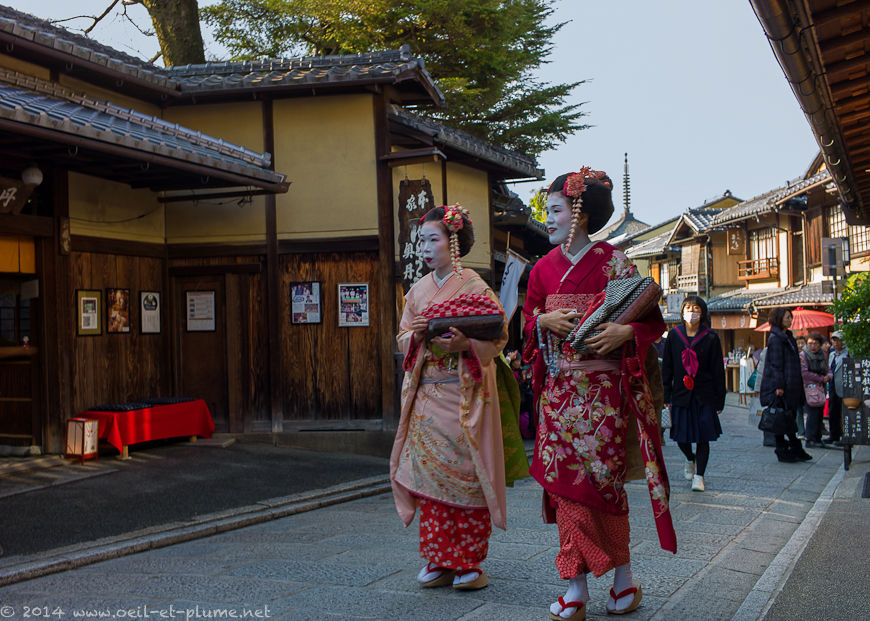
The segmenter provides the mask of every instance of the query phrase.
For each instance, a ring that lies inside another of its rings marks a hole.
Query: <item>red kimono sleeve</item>
[[[533,403],[537,404],[543,386],[546,369],[540,350],[537,331],[537,316],[545,309],[546,291],[542,285],[539,267],[540,263],[532,269],[528,282],[526,299],[523,307],[524,327],[524,337],[523,360],[531,364],[532,372],[532,379]]]

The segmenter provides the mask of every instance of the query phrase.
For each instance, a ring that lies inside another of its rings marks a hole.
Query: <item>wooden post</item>
[[[382,157],[390,152],[391,144],[387,122],[387,99],[385,93],[377,93],[373,98],[375,153],[378,209],[378,301],[376,312],[380,333],[378,341],[379,347],[382,388],[382,397],[381,401],[383,428],[390,431],[397,427],[399,414],[394,399],[396,388],[394,361],[394,354],[396,350],[395,335],[397,329],[396,300],[395,254],[392,171],[387,162],[381,161]]]
[[[37,269],[40,281],[39,346],[42,370],[41,377],[42,406],[43,410],[41,440],[45,453],[63,453],[63,435],[66,420],[74,413],[72,388],[73,382],[71,361],[74,355],[75,320],[74,315],[75,298],[72,286],[71,260],[69,255],[60,253],[60,234],[63,220],[69,217],[69,196],[67,171],[55,169],[52,173],[52,189],[54,232],[52,237],[39,239],[38,265]]]
[[[268,344],[270,391],[271,432],[276,433],[283,431],[283,398],[282,383],[283,379],[281,350],[283,327],[280,317],[280,270],[278,254],[277,225],[277,210],[275,194],[266,194],[265,199],[266,252],[266,294],[267,306]],[[275,170],[275,152],[273,102],[269,100],[263,100],[263,118],[264,150],[272,154],[271,169]]]

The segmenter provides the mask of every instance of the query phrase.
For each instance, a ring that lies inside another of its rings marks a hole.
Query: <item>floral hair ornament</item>
[[[457,203],[448,206],[444,206],[445,214],[442,219],[444,225],[450,234],[449,241],[449,245],[452,269],[460,279],[461,277],[462,265],[461,265],[459,248],[458,233],[464,226],[466,220],[470,225],[472,222],[468,210]]]
[[[590,184],[595,183],[601,183],[608,187],[612,186],[606,178],[607,176],[604,171],[598,171],[586,166],[582,166],[578,172],[569,173],[564,184],[562,192],[564,195],[572,199],[572,216],[570,232],[563,246],[567,252],[575,237],[578,225],[579,218],[582,211],[582,195]]]

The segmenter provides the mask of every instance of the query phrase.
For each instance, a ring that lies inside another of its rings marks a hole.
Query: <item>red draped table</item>
[[[120,451],[123,458],[128,458],[128,445],[155,440],[186,436],[210,438],[214,432],[215,426],[205,401],[201,399],[192,401],[154,406],[128,411],[100,411],[92,410],[79,414],[80,417],[98,420],[99,438],[105,440]]]

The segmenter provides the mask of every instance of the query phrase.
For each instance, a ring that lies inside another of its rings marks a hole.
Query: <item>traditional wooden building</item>
[[[38,168],[44,179],[21,210],[0,214],[0,333],[7,362],[0,365],[0,442],[35,444],[52,453],[60,450],[65,419],[96,404],[180,395],[205,397],[219,432],[272,434],[308,446],[383,451],[396,421],[394,339],[401,300],[401,193],[417,182],[418,208],[458,201],[471,210],[478,241],[466,264],[492,277],[493,189],[504,179],[541,176],[533,160],[488,144],[405,109],[443,106],[443,97],[422,63],[406,49],[360,55],[160,68],[11,9],[0,7],[0,176],[14,180]],[[161,311],[155,328],[154,300]]]

